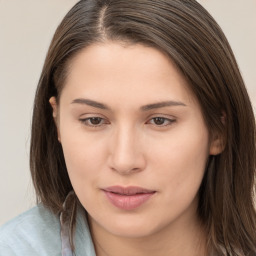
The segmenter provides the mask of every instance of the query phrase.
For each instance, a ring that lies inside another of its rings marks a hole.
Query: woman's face
[[[50,99],[58,127],[59,139],[62,145],[69,175],[74,189],[80,201],[89,214],[90,222],[98,228],[115,235],[130,237],[141,237],[156,233],[168,227],[187,227],[196,221],[197,195],[204,173],[209,154],[218,154],[218,145],[216,141],[210,142],[208,131],[203,119],[199,104],[192,94],[185,80],[172,63],[165,55],[156,49],[140,45],[125,46],[120,43],[93,44],[86,48],[72,60],[66,82],[60,98],[60,104],[55,106],[55,98]]]

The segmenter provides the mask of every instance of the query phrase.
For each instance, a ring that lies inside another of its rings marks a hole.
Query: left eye
[[[100,117],[89,117],[91,118],[80,119],[80,121],[84,124],[88,126],[100,126],[106,123],[104,119]]]
[[[151,119],[150,118],[149,123],[157,126],[165,126],[169,125],[174,122],[176,121],[168,118],[162,117],[155,117]]]

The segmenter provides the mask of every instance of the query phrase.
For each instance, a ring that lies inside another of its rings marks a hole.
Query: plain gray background
[[[71,0],[0,0],[0,123],[0,206],[0,225],[18,214],[35,205],[35,198],[29,172],[29,154],[30,126],[34,94],[46,53],[55,29],[65,14],[77,1]],[[256,0],[200,0],[199,2],[213,15],[224,31],[233,49],[253,103],[256,107],[256,12]]]

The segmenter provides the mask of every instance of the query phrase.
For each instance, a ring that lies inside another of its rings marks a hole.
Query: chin
[[[164,224],[158,223],[157,224],[155,220],[151,220],[144,215],[144,217],[140,216],[134,217],[136,216],[132,216],[132,218],[122,216],[121,218],[109,218],[107,222],[105,222],[102,226],[105,230],[115,236],[130,238],[140,238],[149,236],[155,234],[165,226]]]
[[[110,233],[115,236],[121,237],[132,238],[136,239],[150,236],[158,232],[150,227],[142,227],[133,225],[128,228],[129,227],[112,227],[107,231]]]

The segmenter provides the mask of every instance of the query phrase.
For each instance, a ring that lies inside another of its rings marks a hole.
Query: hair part
[[[60,213],[63,209],[62,205],[69,192],[73,190],[68,175],[61,145],[58,141],[58,137],[49,102],[50,97],[55,96],[58,102],[73,58],[83,49],[91,44],[112,41],[134,44],[141,44],[156,48],[168,55],[178,69],[187,80],[201,107],[203,115],[211,136],[220,136],[223,141],[223,152],[216,156],[210,156],[199,192],[199,200],[198,213],[207,231],[209,249],[220,255],[256,255],[256,216],[253,202],[255,178],[255,120],[249,97],[233,53],[225,36],[220,28],[211,16],[200,4],[193,0],[161,0],[157,1],[149,0],[84,0],[77,3],[64,18],[55,33],[48,52],[36,92],[33,115],[30,160],[31,173],[37,196],[38,202],[41,202],[56,214]]]

